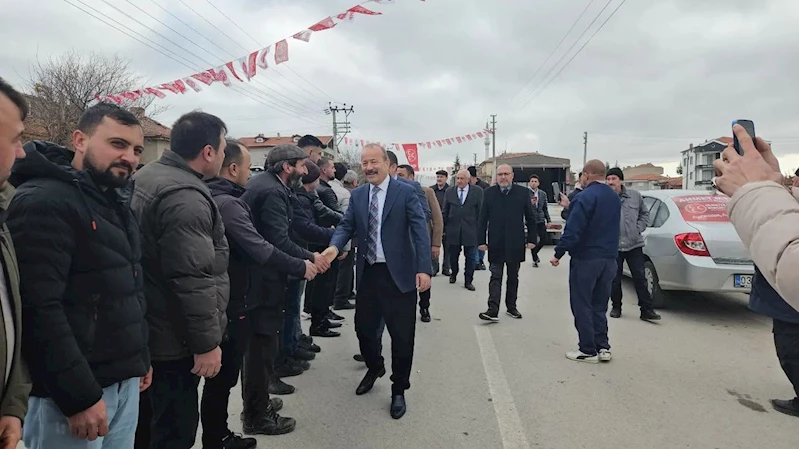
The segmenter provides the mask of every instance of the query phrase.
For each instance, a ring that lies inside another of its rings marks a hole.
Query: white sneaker
[[[580,352],[582,351],[576,350],[578,351],[571,351],[566,353],[566,358],[573,361],[589,363],[599,363],[599,355],[593,355],[593,356]]]
[[[600,350],[599,351],[598,358],[600,362],[607,362],[611,361],[612,357],[611,351],[607,349],[602,349]]]
[[[310,320],[312,315],[305,312],[301,312],[301,318],[304,320]]]

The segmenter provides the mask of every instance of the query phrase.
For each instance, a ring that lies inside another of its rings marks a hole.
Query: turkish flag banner
[[[325,30],[333,28],[337,25],[331,17],[327,17],[308,28],[310,30],[316,32]]]
[[[452,140],[448,138],[449,139],[445,139],[446,144],[448,145],[452,145]]]
[[[457,142],[458,143],[462,143],[462,138],[460,137],[456,137],[455,139]]]
[[[382,13],[380,12],[370,10],[360,5],[357,5],[347,10],[347,12],[352,13],[358,13],[368,15],[382,15]]]
[[[285,39],[280,41],[275,44],[275,52],[274,57],[276,66],[289,60],[288,49],[288,44]]]
[[[418,146],[414,142],[409,144],[402,144],[402,147],[408,162],[415,170],[419,170],[418,150]]]

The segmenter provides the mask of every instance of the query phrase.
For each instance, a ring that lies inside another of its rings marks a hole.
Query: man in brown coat
[[[428,225],[428,230],[431,236],[432,256],[434,260],[438,259],[442,242],[443,228],[443,216],[437,199],[435,193],[431,188],[422,186],[432,214],[432,218]],[[419,294],[419,304],[421,319],[424,322],[431,322],[431,317],[429,312],[431,293],[431,288]],[[399,165],[397,172],[398,176],[410,180],[414,180],[415,176],[414,169],[409,165]]]
[[[19,275],[16,257],[10,234],[5,223],[6,211],[15,192],[14,187],[7,182],[11,168],[16,158],[24,158],[25,154],[22,148],[21,136],[24,129],[23,123],[28,111],[28,107],[22,95],[0,78],[0,251],[4,270],[0,270],[0,276],[4,278],[0,288],[0,299],[2,303],[2,321],[3,327],[0,333],[0,373],[3,377],[2,392],[0,399],[0,445],[3,449],[16,447],[22,436],[21,426],[26,413],[31,384],[21,357],[21,303],[19,289]]]

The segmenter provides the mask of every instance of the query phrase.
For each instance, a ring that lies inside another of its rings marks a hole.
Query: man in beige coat
[[[3,267],[0,271],[0,300],[2,315],[0,334],[0,374],[3,380],[2,396],[0,396],[0,449],[15,449],[22,436],[22,422],[26,414],[31,384],[21,357],[21,306],[19,286],[19,274],[15,252],[9,231],[5,223],[6,211],[14,194],[14,187],[7,181],[15,159],[25,157],[21,139],[24,128],[23,122],[28,112],[28,107],[23,97],[0,77],[0,252]]]

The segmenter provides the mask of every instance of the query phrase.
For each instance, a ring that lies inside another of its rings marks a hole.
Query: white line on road
[[[516,406],[503,370],[491,334],[487,325],[476,325],[475,330],[489,389],[498,423],[504,449],[530,449]]]

